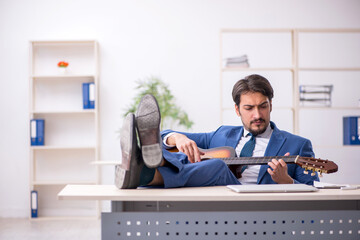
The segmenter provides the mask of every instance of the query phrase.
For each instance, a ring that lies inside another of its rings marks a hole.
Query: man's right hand
[[[167,142],[167,144],[176,146],[178,150],[184,153],[188,156],[188,160],[192,163],[201,161],[201,155],[202,155],[206,154],[201,151],[200,151],[195,142],[184,135],[179,133],[175,133],[168,137]]]

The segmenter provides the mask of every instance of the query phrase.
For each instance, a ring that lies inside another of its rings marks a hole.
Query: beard
[[[245,123],[244,125],[247,129],[252,135],[256,136],[265,132],[267,128],[268,124],[266,124],[266,121],[264,119],[260,118],[258,119],[256,119],[252,121],[250,121],[250,125],[249,126],[245,126]],[[255,122],[259,122],[259,121],[263,124],[258,127],[254,128],[251,127],[251,125]]]

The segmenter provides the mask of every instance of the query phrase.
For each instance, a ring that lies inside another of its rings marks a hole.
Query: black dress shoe
[[[128,189],[137,188],[140,184],[140,177],[143,166],[144,166],[139,147],[137,143],[136,131],[135,126],[135,117],[133,113],[129,113],[125,118],[121,130],[120,143],[122,154],[122,164],[115,167],[115,184],[118,188],[123,189]]]
[[[162,142],[160,134],[160,123],[161,119],[159,107],[157,102],[154,96],[147,94],[141,100],[139,104],[138,109],[136,113],[136,123],[140,141],[142,156],[144,162],[147,167],[151,168],[155,168],[159,166],[163,160],[162,155]]]

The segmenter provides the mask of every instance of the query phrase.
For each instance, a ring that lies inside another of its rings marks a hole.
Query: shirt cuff
[[[163,143],[167,149],[175,147],[177,145],[170,145],[166,143],[168,138],[172,135],[176,133],[177,132],[172,132],[164,136],[163,141]]]

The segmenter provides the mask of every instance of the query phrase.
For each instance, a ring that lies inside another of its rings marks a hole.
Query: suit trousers
[[[226,164],[220,159],[210,159],[195,163],[190,162],[185,154],[181,152],[173,153],[163,149],[163,158],[167,161],[164,167],[157,167],[164,180],[164,188],[187,187],[218,186],[225,185],[236,185],[241,183],[238,180],[234,175]]]

